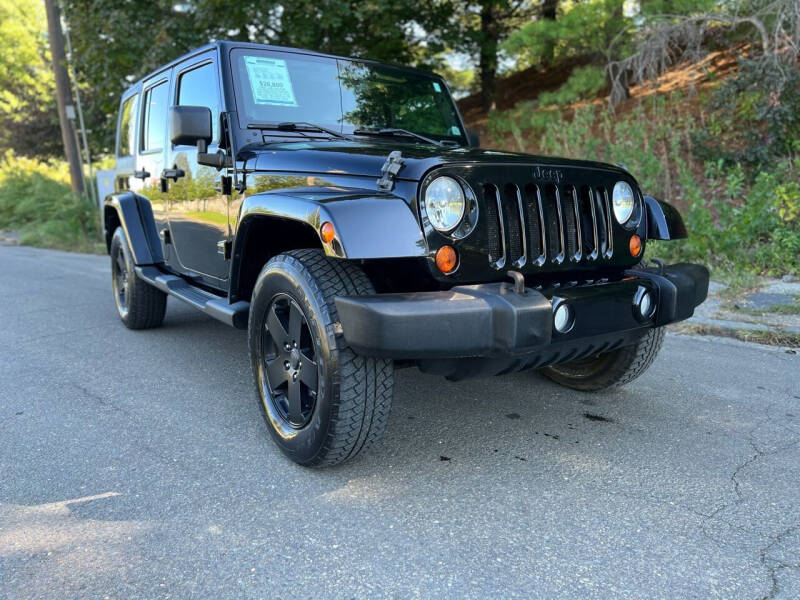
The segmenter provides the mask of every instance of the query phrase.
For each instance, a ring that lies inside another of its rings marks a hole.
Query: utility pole
[[[81,160],[74,128],[75,108],[71,102],[71,87],[67,70],[63,36],[61,26],[60,11],[56,0],[45,0],[45,5],[48,23],[49,41],[56,88],[57,101],[62,138],[66,158],[69,164],[72,191],[82,196],[85,192],[85,186]]]

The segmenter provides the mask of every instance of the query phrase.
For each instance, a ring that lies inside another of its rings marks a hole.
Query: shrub
[[[0,229],[19,231],[23,244],[77,251],[98,251],[102,249],[99,232],[99,213],[95,205],[73,194],[68,183],[69,178],[67,165],[63,162],[51,161],[44,162],[15,155],[8,151],[0,162]]]

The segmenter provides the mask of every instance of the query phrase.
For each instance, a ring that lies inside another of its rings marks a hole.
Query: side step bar
[[[231,304],[226,298],[220,297],[195,286],[182,278],[164,273],[154,266],[136,266],[135,271],[137,276],[151,285],[171,295],[184,301],[208,315],[238,329],[246,329],[249,316],[249,302],[241,301]]]

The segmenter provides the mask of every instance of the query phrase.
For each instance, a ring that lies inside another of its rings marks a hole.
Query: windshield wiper
[[[438,141],[408,130],[397,128],[383,128],[381,129],[357,129],[352,132],[356,135],[398,136],[413,137],[428,143],[439,146],[445,145],[440,141]]]
[[[282,122],[278,123],[252,123],[247,126],[248,129],[256,129],[282,131],[288,131],[301,133],[308,132],[321,132],[340,139],[349,139],[348,136],[336,131],[316,124],[305,122]]]

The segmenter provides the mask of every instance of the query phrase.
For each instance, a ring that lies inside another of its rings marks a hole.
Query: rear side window
[[[150,88],[145,92],[144,101],[144,123],[142,135],[142,152],[164,149],[166,137],[166,121],[168,97],[168,87],[166,81]]]
[[[134,143],[135,139],[136,110],[138,95],[137,93],[124,101],[122,105],[119,124],[120,130],[117,151],[117,155],[121,157],[126,156],[132,156],[135,151]]]
[[[218,140],[219,118],[219,99],[217,79],[213,64],[209,63],[182,74],[179,79],[178,90],[178,104],[185,106],[204,106],[210,108],[212,116],[213,140]]]

